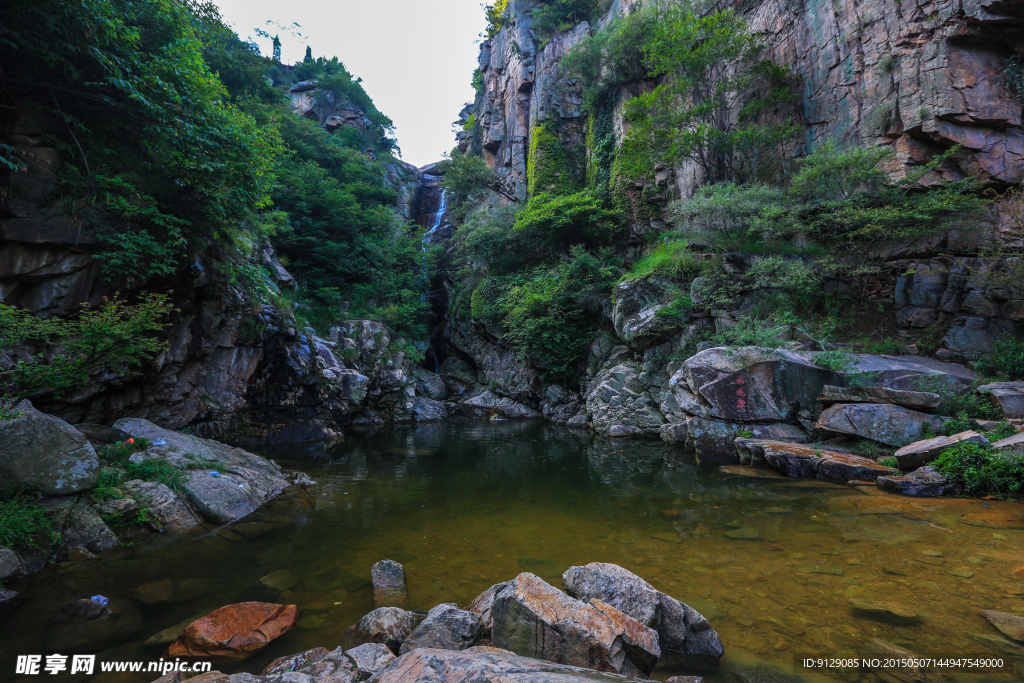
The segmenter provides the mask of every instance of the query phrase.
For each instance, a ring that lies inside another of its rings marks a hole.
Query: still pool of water
[[[597,561],[618,563],[702,612],[719,632],[726,649],[722,670],[707,681],[766,680],[773,668],[792,676],[794,656],[865,655],[872,639],[882,639],[921,655],[999,654],[995,631],[977,612],[986,608],[1024,615],[1024,505],[999,501],[919,500],[877,493],[874,488],[787,479],[762,471],[707,467],[660,443],[610,440],[545,424],[499,422],[401,427],[355,435],[333,447],[299,447],[263,452],[289,469],[305,471],[319,483],[305,495],[284,496],[236,525],[194,538],[132,547],[102,560],[74,563],[44,572],[24,588],[25,602],[0,628],[0,680],[9,680],[15,653],[100,652],[99,660],[157,660],[165,646],[143,643],[160,630],[236,601],[264,600],[298,604],[302,615],[299,626],[233,670],[258,672],[271,659],[317,646],[341,645],[345,630],[373,607],[368,568],[387,557],[406,565],[411,608],[426,609],[441,602],[465,604],[490,585],[529,570],[557,586],[566,567]],[[54,619],[65,602],[99,593],[124,609],[118,633],[68,632]],[[896,602],[922,617],[917,625],[893,625],[851,613],[851,599]],[[979,677],[958,675],[957,680],[1022,680],[1019,671]],[[106,681],[148,681],[154,677],[121,674],[95,678]],[[838,680],[878,680],[874,674],[849,672]],[[653,677],[663,679],[673,672],[658,669]]]

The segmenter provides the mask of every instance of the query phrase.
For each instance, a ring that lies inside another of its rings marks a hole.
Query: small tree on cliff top
[[[772,124],[759,123],[761,113],[793,100],[787,70],[762,57],[763,43],[750,33],[744,19],[730,9],[701,16],[683,6],[641,10],[657,14],[657,21],[646,22],[650,30],[643,49],[651,76],[667,75],[653,91],[638,96],[629,101],[626,112],[632,127],[624,145],[625,154],[642,154],[655,163],[688,159],[697,163],[711,180],[743,181],[753,174],[764,151],[793,135],[796,129],[788,120]]]

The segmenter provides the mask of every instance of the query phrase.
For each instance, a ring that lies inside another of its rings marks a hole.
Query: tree
[[[796,133],[790,116],[783,116],[780,123],[762,123],[761,115],[794,99],[787,70],[762,57],[763,43],[749,32],[745,20],[732,9],[700,15],[682,5],[641,10],[655,13],[657,20],[649,23],[649,31],[643,49],[651,76],[663,76],[658,87],[629,101],[625,112],[632,126],[623,150],[628,154],[645,153],[652,161],[673,163],[685,159],[695,162],[711,181],[742,181],[754,174],[764,152]]]
[[[282,45],[279,37],[275,35],[273,42],[273,61],[276,63],[280,63],[281,59],[281,49]]]
[[[304,58],[302,63],[311,63],[314,61],[312,56],[311,47],[307,45]]]

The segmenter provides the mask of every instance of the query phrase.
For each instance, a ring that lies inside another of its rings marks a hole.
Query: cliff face
[[[767,0],[725,4],[745,14],[753,31],[764,36],[773,60],[792,69],[799,82],[801,136],[779,152],[782,161],[832,140],[851,145],[887,145],[904,155],[905,163],[917,164],[956,144],[964,145],[953,172],[979,174],[997,185],[1015,184],[1024,179],[1024,132],[1021,128],[1021,107],[1002,76],[1007,57],[1023,46],[1024,2],[1010,0],[900,2],[893,0],[859,2],[820,0]],[[532,1],[511,0],[508,21],[494,37],[481,45],[479,60],[485,90],[474,105],[478,128],[473,137],[497,172],[502,191],[522,201],[526,196],[530,135],[540,123],[554,122],[565,137],[579,137],[582,125],[578,86],[559,72],[560,57],[588,33],[586,23],[557,35],[541,50],[531,27]],[[664,174],[664,183],[673,175],[675,196],[689,196],[702,179],[697,169],[683,165]],[[643,1],[620,0],[602,21]],[[615,129],[622,137],[621,119]]]

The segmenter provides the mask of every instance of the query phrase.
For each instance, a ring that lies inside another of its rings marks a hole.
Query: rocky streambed
[[[346,443],[262,452],[319,483],[310,488],[293,487],[236,523],[205,528],[173,543],[144,543],[45,571],[20,588],[24,602],[0,627],[0,667],[13,671],[13,654],[66,650],[98,654],[100,660],[160,658],[189,624],[229,605],[251,602],[296,607],[292,625],[249,657],[216,663],[223,673],[260,675],[274,660],[321,648],[351,663],[349,631],[376,608],[370,567],[385,557],[404,565],[407,582],[402,610],[421,616],[443,604],[458,617],[492,586],[528,574],[566,596],[563,573],[596,561],[618,565],[703,616],[720,640],[725,654],[705,680],[789,680],[794,655],[866,654],[882,647],[923,654],[948,653],[1010,657],[1019,645],[980,614],[983,610],[1024,615],[1024,520],[1019,503],[896,496],[875,486],[839,484],[814,478],[790,478],[769,469],[697,464],[676,447],[662,442],[612,439],[542,423],[511,422],[431,424],[352,434]],[[515,648],[516,655],[478,649],[491,646],[477,633],[473,651],[430,648],[402,655],[400,672],[462,672],[471,660],[488,672],[509,672],[522,664],[511,656],[538,656]],[[83,628],[67,615],[66,605],[94,595],[105,595],[118,617]],[[695,675],[660,655],[650,676]],[[989,673],[993,680],[1016,680],[1017,672]],[[155,676],[122,676],[115,680],[148,683]]]

